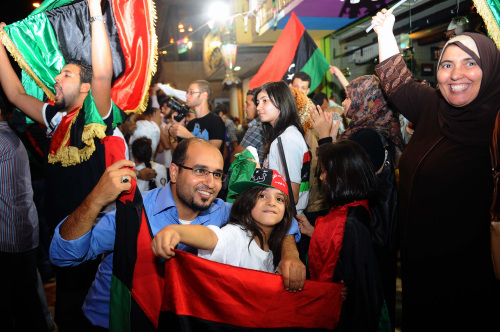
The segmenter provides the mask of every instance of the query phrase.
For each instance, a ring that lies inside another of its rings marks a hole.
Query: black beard
[[[198,211],[199,212],[207,210],[211,205],[212,204],[204,205],[199,204],[194,200],[194,196],[193,196],[189,199],[185,197],[184,196],[184,195],[177,190],[177,196],[182,203],[189,208],[194,211]],[[202,199],[203,202],[207,202],[210,200],[206,199]]]
[[[57,102],[54,104],[55,108],[56,111],[59,112],[63,110],[65,110],[66,106],[66,104],[64,98],[59,102]]]

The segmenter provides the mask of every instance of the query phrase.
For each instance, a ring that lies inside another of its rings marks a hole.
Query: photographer
[[[209,83],[203,80],[198,80],[191,83],[186,94],[186,105],[196,111],[196,118],[190,121],[185,127],[179,123],[174,123],[169,130],[169,136],[183,139],[193,137],[197,137],[205,139],[220,150],[225,137],[225,127],[224,123],[220,117],[210,111],[209,104],[212,93]]]

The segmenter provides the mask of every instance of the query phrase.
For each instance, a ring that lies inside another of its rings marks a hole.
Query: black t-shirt
[[[225,124],[219,116],[211,112],[201,118],[197,118],[190,121],[186,127],[194,136],[208,140],[218,140],[225,141]]]

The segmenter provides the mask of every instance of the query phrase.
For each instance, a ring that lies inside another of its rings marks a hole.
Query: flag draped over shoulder
[[[78,0],[45,0],[42,5],[25,19],[6,26],[0,36],[2,42],[23,70],[22,82],[28,94],[42,100],[45,94],[49,100],[54,100],[54,90],[55,76],[59,74],[68,59],[74,59],[91,64],[91,38],[88,5],[86,1]],[[156,16],[154,5],[151,0],[117,0],[104,2],[102,7],[105,18],[112,53],[114,78],[111,93],[112,99],[119,108],[126,111],[142,112],[146,107],[151,78],[156,71],[157,49],[157,39],[154,28]]]
[[[314,41],[307,32],[302,24],[294,13],[292,12],[290,19],[281,34],[268,56],[254,77],[249,81],[249,88],[252,89],[259,87],[267,82],[285,79],[290,79],[295,72],[303,71],[311,76],[311,84],[310,88],[312,92],[321,82],[326,72],[329,68],[329,64]]]
[[[488,32],[498,48],[500,49],[500,0],[474,0],[473,3],[479,13],[483,19],[486,25]]]

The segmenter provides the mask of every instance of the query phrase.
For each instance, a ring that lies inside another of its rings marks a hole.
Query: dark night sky
[[[44,1],[40,0],[2,0],[0,3],[0,22],[5,22],[6,24],[10,24],[26,17],[35,9],[32,5],[32,3],[37,1],[41,3]]]

